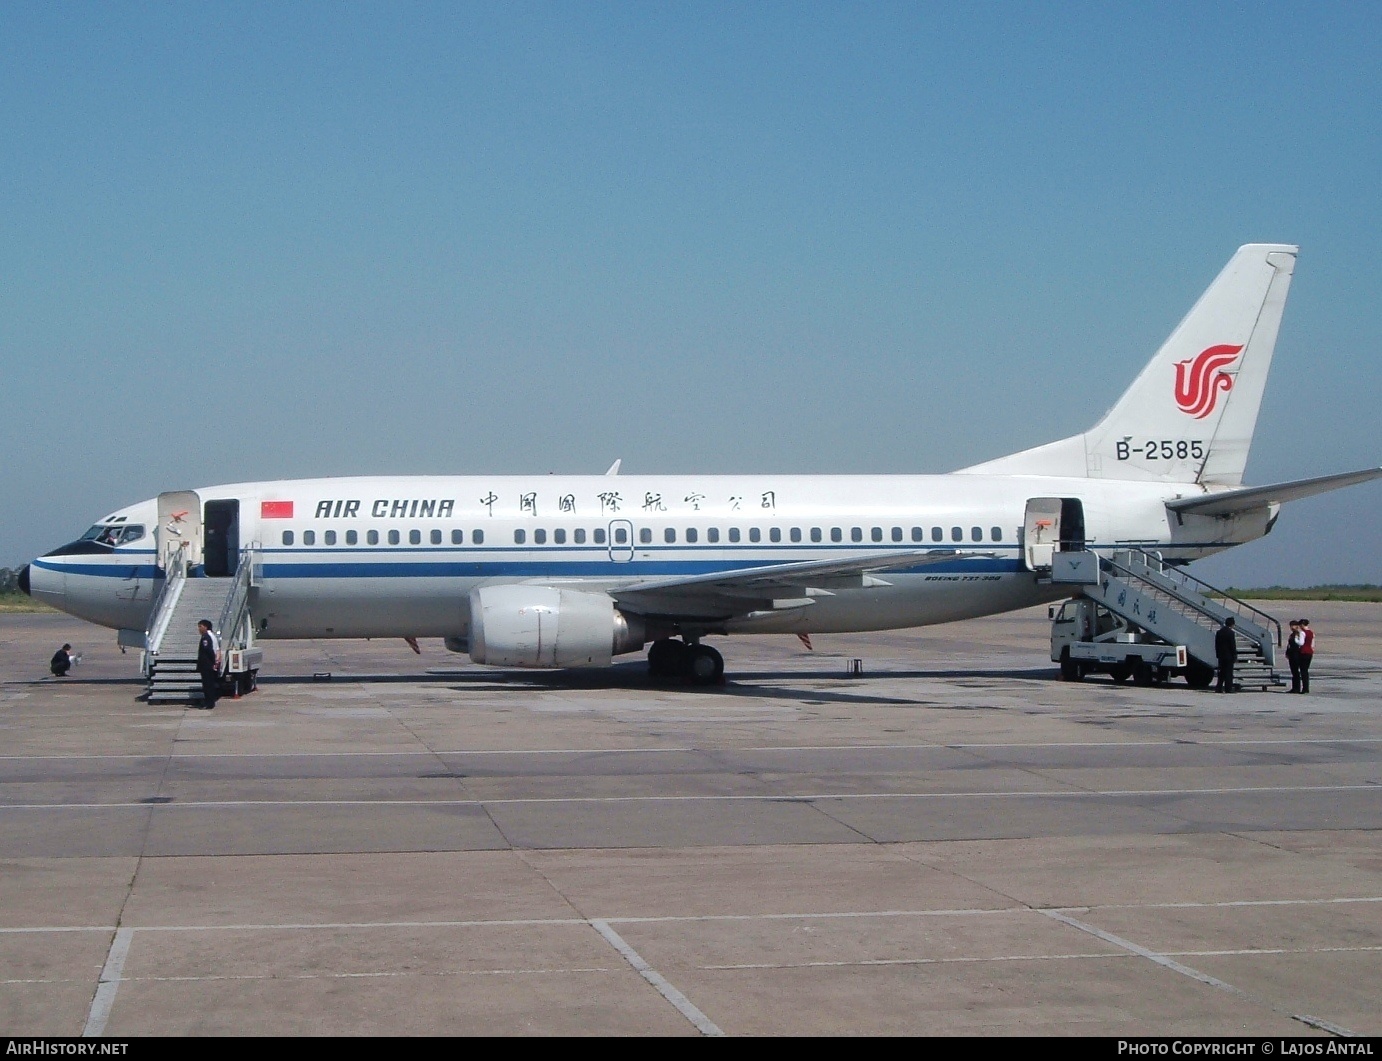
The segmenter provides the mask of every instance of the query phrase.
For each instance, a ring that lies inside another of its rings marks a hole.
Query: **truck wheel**
[[[1214,669],[1191,657],[1185,670],[1185,680],[1191,688],[1201,689],[1208,688],[1214,679]]]
[[[1077,682],[1082,680],[1084,675],[1083,669],[1078,662],[1071,659],[1069,646],[1065,646],[1061,651],[1060,666],[1060,671],[1062,679],[1068,682]]]
[[[1132,666],[1132,675],[1134,683],[1139,686],[1150,686],[1153,682],[1153,676],[1151,667],[1144,661],[1138,660]]]
[[[1126,682],[1131,675],[1131,669],[1125,664],[1116,664],[1111,666],[1109,672],[1114,682],[1121,684]]]

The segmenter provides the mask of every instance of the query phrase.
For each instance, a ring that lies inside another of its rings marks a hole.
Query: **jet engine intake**
[[[608,666],[614,655],[641,650],[647,639],[645,623],[638,617],[623,614],[606,594],[530,585],[498,585],[479,588],[471,592],[469,654],[477,664],[537,668]]]

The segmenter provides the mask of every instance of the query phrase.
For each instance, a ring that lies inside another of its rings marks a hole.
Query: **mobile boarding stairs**
[[[221,643],[222,679],[231,682],[236,694],[253,690],[263,651],[255,647],[249,605],[250,590],[258,585],[260,566],[257,550],[251,547],[241,551],[234,573],[225,577],[198,577],[197,569],[189,570],[185,548],[171,549],[165,564],[165,581],[151,611],[145,636],[144,668],[148,681],[148,702],[199,702],[202,698],[201,678],[196,669],[199,640],[198,620],[208,619]]]
[[[1065,677],[1081,677],[1085,670],[1106,669],[1120,682],[1130,676],[1146,681],[1150,646],[1181,650],[1178,664],[1173,651],[1163,656],[1165,665],[1155,669],[1156,680],[1170,673],[1183,673],[1192,686],[1208,686],[1216,665],[1215,636],[1227,618],[1234,617],[1238,652],[1234,675],[1237,685],[1266,687],[1283,684],[1275,668],[1277,651],[1282,645],[1281,624],[1271,616],[1162,561],[1158,554],[1135,546],[1108,550],[1076,548],[1051,554],[1050,583],[1071,585],[1077,596],[1095,603],[1101,620],[1077,636],[1061,666]]]

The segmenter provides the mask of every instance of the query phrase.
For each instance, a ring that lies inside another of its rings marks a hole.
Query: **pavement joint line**
[[[1382,895],[1353,897],[1241,900],[1228,900],[1208,902],[1145,903],[1133,904],[1101,904],[1090,906],[1047,908],[1053,912],[1076,913],[1096,910],[1133,909],[1182,909],[1306,905],[1315,905],[1382,902]]]
[[[610,916],[599,919],[609,925],[712,922],[828,920],[892,918],[1025,916],[1038,913],[1049,916],[1104,910],[1136,910],[1344,904],[1382,902],[1382,897],[1232,901],[1212,903],[1124,904],[1043,909],[1024,906],[997,908],[966,908],[765,913],[640,916]],[[270,931],[476,927],[532,927],[588,925],[585,917],[556,918],[486,919],[411,921],[343,922],[227,923],[203,925],[130,925],[129,932]],[[40,926],[0,927],[0,935],[40,934],[74,932],[109,933],[116,929],[110,925],[84,926]],[[1189,951],[1168,953],[1215,955],[1241,953],[1278,953],[1274,950],[1247,950],[1243,951]],[[1304,948],[1300,952],[1339,950],[1382,951],[1382,945],[1328,948]]]
[[[116,930],[90,1007],[86,1024],[82,1033],[82,1037],[98,1037],[102,1036],[117,994],[123,971],[123,967],[133,939],[134,929],[122,927]]]
[[[607,966],[595,967],[575,967],[460,970],[452,969],[304,973],[224,974],[172,976],[139,976],[123,978],[125,983],[166,982],[239,981],[268,980],[373,979],[412,977],[513,976],[584,973],[612,973],[620,970]]]
[[[1257,998],[1245,991],[1217,978],[1176,961],[1168,955],[1145,948],[1131,941],[1055,911],[1042,910],[1046,916],[1103,940],[1170,970],[1246,1000],[1279,1012],[1284,1012],[1269,1002]],[[1299,1014],[1289,1014],[1292,1019],[1342,1036],[1351,1037],[1354,1033],[1338,1025],[1325,1026],[1319,1019]]]
[[[1124,952],[1106,951],[1039,954],[995,955],[978,957],[867,959],[771,963],[747,963],[697,966],[705,971],[719,971],[829,967],[967,964],[994,962],[1013,962],[1054,960],[1125,959],[1137,956]],[[1166,951],[1165,955],[1171,957],[1267,956],[1282,954],[1306,954],[1368,952],[1382,950],[1382,946],[1360,946],[1356,947],[1323,947],[1185,951]]]
[[[0,804],[0,810],[111,809],[143,808],[152,810],[300,806],[462,806],[597,803],[729,801],[754,802],[799,802],[868,799],[966,799],[1129,798],[1133,797],[1243,795],[1270,793],[1314,793],[1364,791],[1382,793],[1382,785],[1369,783],[1349,785],[1293,786],[1263,786],[1191,789],[1007,791],[978,791],[774,794],[708,794],[623,796],[430,799],[274,800],[236,800],[176,801],[154,804],[139,802],[18,804]]]
[[[191,752],[173,755],[173,760],[260,758],[331,758],[448,755],[496,756],[501,755],[630,754],[712,752],[716,753],[830,751],[983,749],[1022,748],[1067,748],[1218,747],[1313,744],[1382,744],[1382,738],[1339,737],[1335,738],[1281,738],[1254,740],[1166,740],[1067,742],[980,742],[883,744],[713,746],[680,746],[624,748],[500,749],[442,749],[436,752],[410,750],[333,752],[237,752],[233,753]],[[0,760],[102,760],[163,758],[159,753],[121,753],[111,754],[0,755]]]
[[[648,964],[605,920],[593,919],[588,922],[633,968],[705,1036],[718,1037],[726,1034],[716,1025],[683,994]]]

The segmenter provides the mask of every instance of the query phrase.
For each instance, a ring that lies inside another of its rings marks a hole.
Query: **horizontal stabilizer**
[[[1372,480],[1382,476],[1382,467],[1258,487],[1245,488],[1180,498],[1166,502],[1166,507],[1176,513],[1220,516],[1230,515],[1264,507],[1270,504],[1295,500]]]

